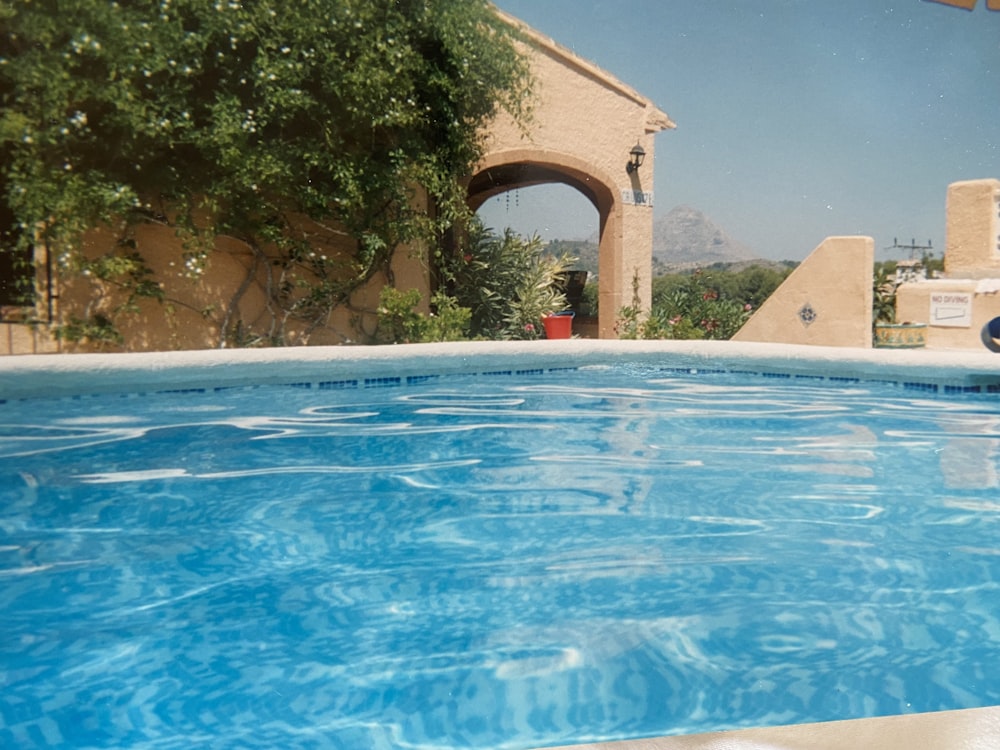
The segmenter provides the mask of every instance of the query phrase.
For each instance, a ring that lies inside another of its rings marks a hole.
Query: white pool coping
[[[724,732],[547,748],[546,750],[997,750],[1000,746],[1000,707],[982,708],[775,727],[765,727]]]
[[[707,341],[620,341],[572,339],[561,341],[505,342],[467,342],[367,347],[326,347],[189,351],[123,354],[33,355],[0,357],[0,400],[110,393],[361,379],[402,378],[412,376],[587,367],[623,362],[693,370],[750,371],[783,375],[977,388],[1000,395],[1000,356],[986,351],[950,350],[882,350]],[[866,750],[994,750],[1000,747],[1000,706],[983,708],[657,738],[638,739],[573,746],[574,750]]]
[[[487,373],[498,370],[592,366],[626,361],[641,364],[694,369],[750,370],[802,377],[815,376],[924,383],[997,389],[1000,384],[1000,356],[986,351],[948,350],[884,350],[709,341],[626,341],[573,339],[558,341],[502,342],[464,342],[363,347],[316,347],[185,351],[118,354],[79,354],[0,356],[0,399],[7,399],[281,383],[363,377],[371,379],[429,374]]]

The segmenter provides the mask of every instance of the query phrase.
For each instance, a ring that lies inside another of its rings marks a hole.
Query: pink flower
[[[528,332],[533,332],[535,329],[534,325],[530,323],[529,323],[524,326],[524,330]]]

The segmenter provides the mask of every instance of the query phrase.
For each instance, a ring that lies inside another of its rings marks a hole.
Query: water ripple
[[[516,378],[384,390],[250,389],[225,393],[0,403],[0,684],[0,743],[14,747],[251,748],[521,748],[720,729],[737,725],[812,721],[1000,703],[1000,549],[997,541],[1000,416],[994,398],[917,398],[899,389],[827,388],[710,375],[696,379],[612,368],[520,381]]]
[[[217,472],[192,473],[185,469],[173,469],[169,468],[75,475],[77,479],[84,483],[92,484],[138,482],[165,479],[234,479],[261,476],[274,476],[286,474],[344,474],[413,473],[430,470],[459,468],[479,464],[481,459],[464,459],[460,460],[404,465],[399,464],[364,466],[324,465],[279,466]]]

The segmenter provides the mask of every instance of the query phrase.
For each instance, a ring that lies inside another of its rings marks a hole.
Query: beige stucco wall
[[[896,289],[896,322],[929,324],[925,335],[927,349],[983,349],[982,331],[987,322],[1000,315],[1000,179],[961,181],[948,186],[946,204],[946,235],[943,278],[909,282]],[[784,343],[823,344],[838,346],[870,346],[873,273],[873,242],[867,238],[829,238],[792,274],[733,339],[739,340]],[[817,315],[814,322],[805,326],[799,313],[808,303]],[[958,321],[954,315],[955,309],[967,313]]]
[[[0,355],[58,353],[60,349],[59,343],[51,337],[47,326],[41,326],[12,323],[1,323],[0,328]]]
[[[831,237],[823,241],[792,273],[733,338],[732,340],[849,347],[870,347],[872,342],[871,321],[873,299],[872,274],[874,259],[874,240],[869,237]]]
[[[949,185],[946,200],[946,225],[945,272],[948,277],[977,279],[1000,276],[1000,180],[994,179],[977,180],[957,182]]]
[[[896,317],[899,322],[927,323],[926,347],[930,349],[983,349],[981,334],[983,328],[991,319],[1000,315],[1000,286],[994,287],[990,280],[965,279],[936,279],[905,284],[897,290]],[[971,313],[967,324],[955,325],[934,324],[932,297],[936,297],[947,305],[949,297],[954,298],[957,293],[971,300]]]
[[[596,66],[511,17],[500,14],[521,31],[525,39],[519,48],[528,56],[536,82],[536,94],[531,125],[526,131],[502,114],[489,128],[486,153],[471,183],[470,203],[475,207],[492,195],[512,188],[542,182],[562,182],[577,189],[592,201],[599,215],[600,233],[599,266],[599,336],[612,338],[618,311],[633,301],[633,278],[638,277],[640,302],[648,310],[651,301],[652,201],[635,203],[635,194],[654,200],[655,133],[675,126],[668,116],[646,98]],[[630,151],[637,143],[647,152],[642,168],[630,174],[625,170]],[[508,165],[523,165],[521,181],[482,179],[490,174],[503,175]]]
[[[388,280],[381,272],[318,325],[282,315],[270,299],[282,282],[281,270],[274,262],[278,255],[266,246],[256,249],[234,237],[218,236],[199,274],[187,272],[185,250],[173,227],[148,222],[133,229],[135,248],[152,271],[163,289],[164,299],[135,299],[135,310],[110,314],[127,300],[115,286],[87,276],[75,276],[59,284],[60,292],[53,308],[54,325],[66,325],[72,317],[83,318],[102,313],[114,318],[129,351],[197,349],[269,344],[268,336],[279,337],[285,345],[325,345],[351,343],[357,331],[374,334],[379,292]],[[335,226],[323,226],[299,216],[295,230],[307,237],[314,252],[333,261],[350,256],[354,242]],[[393,280],[400,289],[429,289],[429,274],[421,248],[399,247],[391,265]],[[116,239],[108,228],[91,232],[83,239],[83,253],[94,259],[115,246]],[[116,345],[62,343],[51,345],[65,351],[118,350]],[[313,280],[317,277],[301,270],[303,277]],[[37,335],[47,338],[43,327]],[[19,347],[10,353],[22,353]]]

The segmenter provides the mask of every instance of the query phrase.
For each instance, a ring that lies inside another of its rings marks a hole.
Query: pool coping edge
[[[984,386],[1000,392],[1000,359],[988,352],[908,350],[885,350],[708,341],[625,341],[572,339],[563,341],[467,342],[361,347],[317,347],[159,352],[118,354],[29,355],[0,358],[0,399],[8,399],[122,392],[332,380],[351,377],[378,378],[438,374],[486,374],[496,371],[537,367],[554,369],[596,366],[620,361],[690,370],[705,369],[807,377],[821,372],[823,378],[970,387]]]

